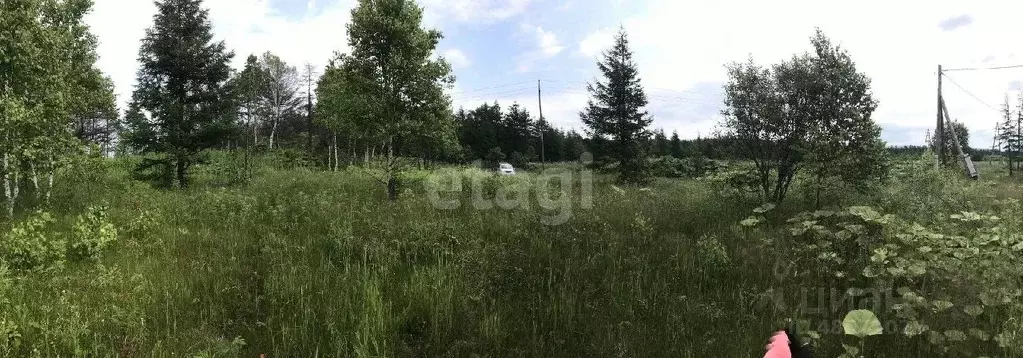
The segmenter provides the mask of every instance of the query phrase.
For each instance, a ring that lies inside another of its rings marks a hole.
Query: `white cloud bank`
[[[307,62],[321,69],[336,51],[345,51],[347,47],[346,31],[345,27],[356,0],[308,1],[306,16],[290,18],[273,10],[268,0],[208,0],[203,3],[209,10],[210,19],[214,27],[214,39],[225,41],[227,47],[236,53],[232,64],[237,68],[242,67],[247,56],[271,50],[290,64],[300,68]],[[146,29],[151,26],[156,9],[152,2],[145,0],[96,0],[94,10],[86,20],[99,40],[99,67],[114,80],[119,104],[123,107],[130,98],[135,83],[138,49]]]
[[[993,66],[1023,63],[1023,27],[1018,26],[1018,14],[1023,13],[1023,2],[966,2],[946,0],[928,3],[869,0],[850,4],[827,3],[805,0],[774,1],[734,0],[702,1],[648,0],[638,12],[620,20],[628,32],[644,83],[656,93],[673,94],[677,97],[691,97],[685,91],[700,83],[726,81],[724,64],[747,59],[750,55],[760,63],[767,65],[809,49],[809,39],[815,26],[822,28],[833,40],[849,50],[859,69],[872,78],[873,89],[880,106],[874,117],[883,127],[912,129],[910,143],[923,143],[925,129],[935,125],[936,89],[936,68],[939,63],[949,67]],[[946,81],[945,94],[950,113],[970,127],[976,147],[988,142],[998,114]],[[1013,81],[1023,79],[1023,70],[954,72],[947,75],[986,102],[998,107]],[[662,115],[679,105],[651,98],[651,110],[658,118],[654,125],[680,129],[684,136],[695,136],[692,126],[697,120]],[[618,21],[593,31],[579,42],[579,53],[592,57],[609,46]],[[965,16],[972,20],[948,32],[940,26],[945,20]]]

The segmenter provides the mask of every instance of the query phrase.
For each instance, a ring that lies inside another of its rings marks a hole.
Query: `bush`
[[[59,267],[66,261],[96,260],[102,251],[117,239],[118,231],[108,218],[106,207],[90,207],[86,213],[78,216],[69,233],[60,234],[61,225],[56,225],[56,221],[50,213],[38,211],[13,226],[3,238],[4,245],[0,245],[0,266],[5,266],[18,270],[30,270],[44,268]]]
[[[715,162],[704,157],[696,157],[679,159],[671,156],[662,156],[651,160],[651,171],[654,176],[673,178],[691,178],[702,177],[717,171],[718,167]]]
[[[302,150],[290,148],[286,148],[284,149],[275,149],[266,156],[267,164],[273,168],[279,170],[289,170],[299,168],[306,168],[314,166],[314,164],[308,157],[307,153]]]
[[[107,214],[107,208],[104,206],[95,206],[89,208],[86,213],[78,217],[72,229],[68,244],[67,258],[73,261],[97,259],[101,251],[117,239],[118,232],[116,228],[110,221]]]
[[[1017,264],[1023,257],[1023,235],[1005,228],[998,216],[966,212],[945,216],[940,225],[931,228],[891,215],[885,215],[872,208],[859,206],[836,212],[822,211],[800,214],[790,219],[788,229],[793,244],[791,262],[804,262],[806,266],[787,279],[812,279],[811,276],[824,274],[837,292],[846,294],[854,306],[871,308],[885,322],[895,325],[896,333],[908,339],[919,336],[931,345],[954,356],[964,356],[986,353],[999,356],[999,349],[992,345],[977,346],[976,342],[992,339],[1003,349],[1020,348],[1014,337],[1020,329],[1004,324],[1009,316],[1021,310],[1023,293],[1018,289],[1018,278],[1023,276],[1023,269]],[[835,317],[808,317],[826,319]]]
[[[709,181],[714,189],[719,195],[728,196],[745,196],[760,193],[760,182],[756,172],[752,167],[746,166],[735,166],[714,173],[704,179]]]
[[[63,261],[65,247],[64,242],[60,237],[46,231],[55,221],[48,212],[37,211],[25,219],[15,224],[3,239],[4,245],[0,245],[0,265],[4,264],[13,269],[20,270],[29,270],[58,263]]]

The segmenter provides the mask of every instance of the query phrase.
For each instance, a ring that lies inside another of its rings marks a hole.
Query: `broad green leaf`
[[[867,336],[878,335],[883,334],[883,329],[880,322],[874,313],[869,310],[853,310],[846,315],[842,322],[843,328],[845,334],[863,338]]]
[[[863,274],[865,277],[872,278],[878,277],[883,271],[883,270],[875,266],[869,266],[864,269]]]
[[[965,311],[964,312],[973,317],[974,317],[978,316],[982,314],[984,310],[981,306],[973,305],[969,305],[971,306],[966,306],[963,310]]]
[[[761,222],[758,218],[752,216],[744,220],[740,221],[740,225],[747,227],[751,227],[755,226]]]
[[[975,328],[971,328],[970,330],[969,328],[970,335],[978,339],[983,341],[987,341],[990,339],[990,335],[985,331]]]
[[[950,341],[957,342],[961,342],[966,340],[967,339],[967,335],[961,331],[957,330],[948,330],[944,333],[948,340]]]
[[[937,300],[932,303],[932,304],[936,312],[941,312],[950,308],[953,306],[953,303],[947,301]]]
[[[934,345],[939,345],[945,342],[945,336],[940,333],[933,331],[928,331],[924,334],[926,334],[928,342],[929,342]]]
[[[912,276],[923,276],[926,272],[926,268],[922,262],[916,261],[909,265],[907,269],[908,273]]]
[[[776,207],[775,204],[771,203],[767,203],[753,210],[755,213],[762,214],[772,210]]]
[[[929,327],[925,324],[921,324],[919,321],[913,320],[906,325],[904,329],[904,335],[911,337],[916,336],[928,331]]]

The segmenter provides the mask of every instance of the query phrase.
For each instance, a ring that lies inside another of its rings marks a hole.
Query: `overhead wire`
[[[947,79],[954,85],[971,97],[980,103],[989,108],[1000,113],[1003,111],[989,104],[981,99],[970,91],[966,89],[958,83],[953,79],[947,75],[943,74],[943,76]]]
[[[949,72],[970,71],[993,70],[1010,69],[1019,68],[1023,68],[1023,64],[1019,65],[1010,65],[1006,66],[988,67],[965,68],[945,69],[941,70],[944,72]]]

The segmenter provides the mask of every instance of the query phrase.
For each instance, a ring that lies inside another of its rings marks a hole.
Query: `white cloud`
[[[519,56],[518,73],[529,72],[534,69],[534,66],[540,62],[554,57],[561,53],[565,48],[559,41],[556,34],[551,31],[546,30],[540,26],[534,26],[524,23],[520,27],[520,31],[533,38],[535,44],[531,50]]]
[[[595,57],[603,51],[610,47],[614,41],[614,32],[610,29],[600,29],[588,35],[580,42],[579,49],[579,53],[588,57]]]
[[[471,66],[471,60],[467,57],[465,53],[458,49],[453,48],[445,51],[444,50],[442,54],[451,65],[456,68],[465,68]]]
[[[534,0],[420,0],[420,4],[425,7],[428,23],[439,23],[446,20],[453,20],[461,22],[488,23],[507,19],[525,12]]]
[[[536,30],[539,48],[543,55],[548,58],[555,56],[561,52],[564,48],[564,46],[560,45],[556,35],[552,32],[546,31],[541,27],[537,26]]]
[[[650,0],[636,6],[639,11],[603,26],[579,42],[579,53],[592,56],[610,44],[611,31],[621,21],[628,33],[644,83],[648,88],[661,88],[680,97],[689,97],[684,92],[698,83],[726,81],[725,64],[752,56],[759,63],[768,65],[810,48],[809,39],[817,25],[834,40],[849,50],[859,69],[872,78],[872,87],[880,105],[874,116],[881,125],[918,128],[919,134],[913,133],[916,143],[922,143],[925,129],[935,125],[936,65],[942,63],[949,67],[991,66],[1023,63],[1023,43],[1016,41],[1023,33],[1013,16],[1023,11],[1023,3],[939,1],[932,6],[920,7],[917,3],[870,0],[839,9],[809,0],[791,0],[780,3],[748,0],[726,0],[702,3],[696,12],[689,2],[673,0]],[[1012,81],[1023,79],[1023,69],[985,72],[954,72],[949,75],[984,101],[997,107]],[[976,133],[993,128],[999,115],[946,81],[945,94],[952,116],[960,118]],[[650,108],[657,118],[654,126],[677,127],[682,135],[694,136],[689,126],[698,119],[676,120],[680,115],[671,111],[679,106],[652,98]],[[971,25],[945,32],[938,26],[941,21],[965,14],[975,20]],[[973,138],[977,145],[991,139]],[[991,55],[995,59],[984,62]]]
[[[268,0],[208,0],[203,3],[209,10],[210,19],[214,26],[214,40],[224,40],[228,48],[235,51],[234,66],[240,68],[249,54],[259,54],[266,51],[272,51],[290,64],[300,68],[307,62],[321,69],[335,51],[347,51],[347,44],[345,24],[350,17],[350,11],[356,0],[333,0],[299,18],[289,18],[273,10]],[[94,10],[86,19],[100,43],[98,50],[100,57],[98,66],[114,80],[119,103],[122,107],[130,99],[138,66],[137,59],[139,45],[146,29],[152,25],[152,17],[156,10],[151,1],[96,0]],[[311,0],[309,5],[317,5]]]

